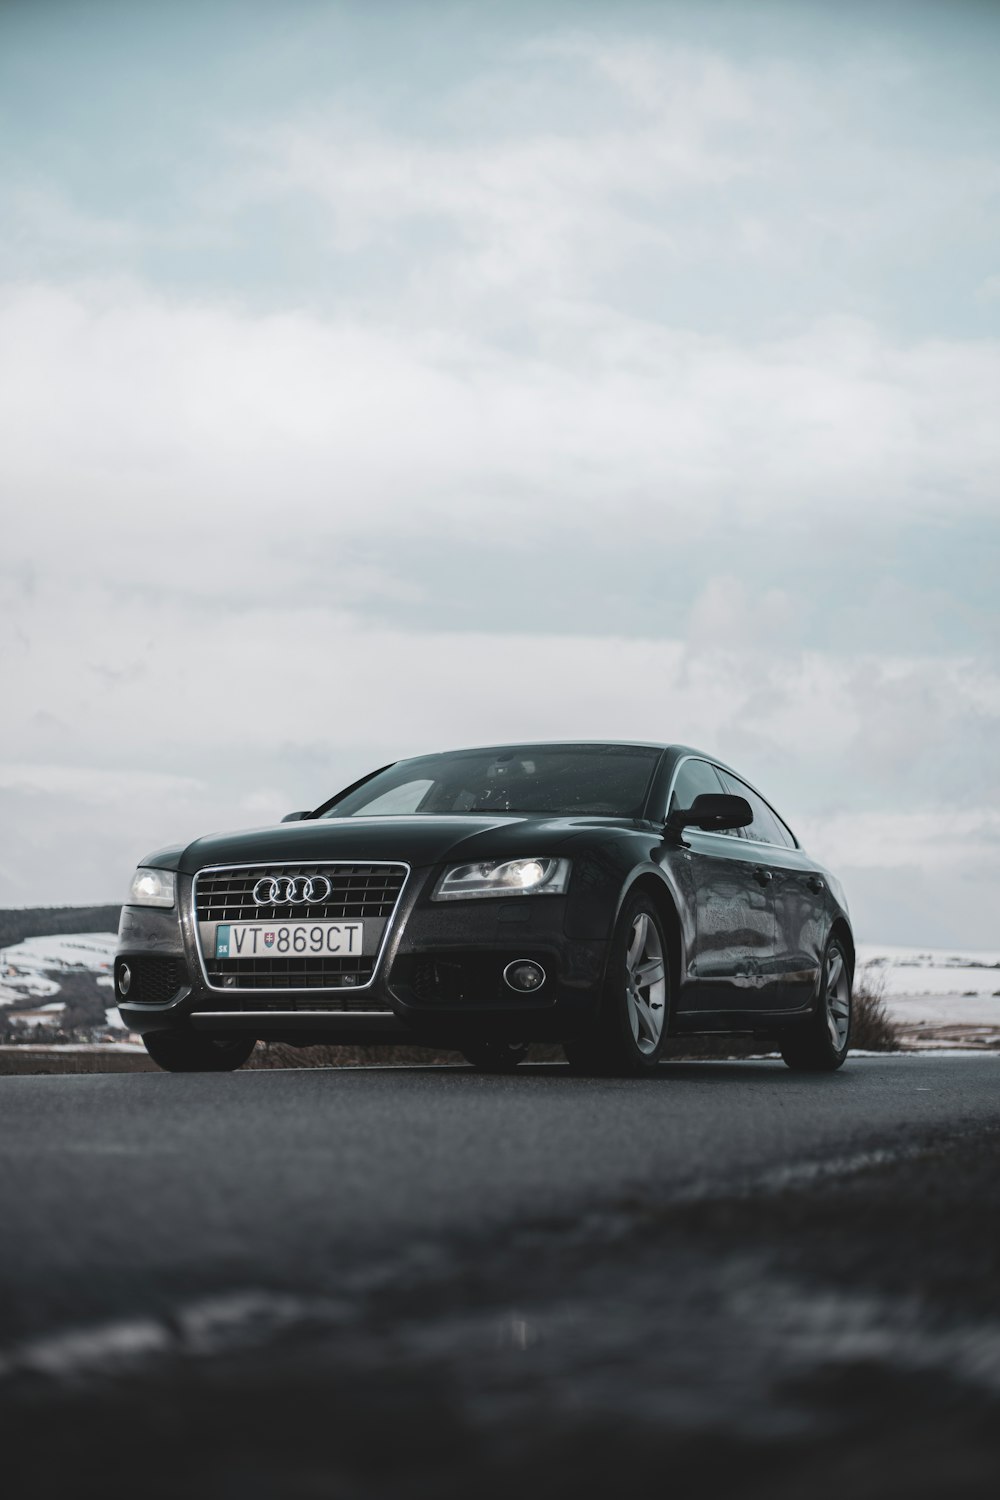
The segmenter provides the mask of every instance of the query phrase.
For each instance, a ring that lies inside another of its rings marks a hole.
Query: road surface
[[[655,1493],[669,1469],[674,1494],[698,1493],[707,1475],[736,1493],[885,1493],[886,1474],[907,1474],[910,1496],[953,1485],[955,1443],[963,1453],[964,1494],[990,1493],[1000,1469],[1000,1335],[997,1187],[1000,1057],[903,1056],[855,1059],[835,1077],[792,1076],[779,1062],[671,1063],[643,1082],[577,1079],[555,1066],[492,1079],[459,1068],[9,1077],[0,1081],[0,1401],[16,1434],[68,1433],[66,1448],[33,1441],[22,1493],[58,1493],[70,1462],[103,1496],[127,1492],[123,1455],[159,1454],[143,1492],[391,1495],[508,1494],[528,1467],[538,1494]],[[867,1481],[847,1478],[860,1451]]]

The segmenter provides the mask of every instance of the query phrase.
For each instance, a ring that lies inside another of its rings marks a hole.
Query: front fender
[[[682,871],[674,868],[683,851],[665,845],[660,835],[632,834],[613,842],[588,848],[583,854],[573,849],[574,870],[565,928],[568,937],[586,941],[600,941],[609,945],[623,908],[632,891],[641,882],[649,887],[663,918],[669,942],[676,948],[676,978],[680,983],[687,971],[689,955],[694,951],[695,937],[691,902],[686,898]]]

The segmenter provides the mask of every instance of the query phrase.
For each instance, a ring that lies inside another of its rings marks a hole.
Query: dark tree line
[[[119,904],[82,907],[53,907],[26,909],[0,909],[0,948],[14,945],[30,937],[93,932],[117,932],[120,910]]]

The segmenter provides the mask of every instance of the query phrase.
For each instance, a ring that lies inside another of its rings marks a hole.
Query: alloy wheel
[[[850,1022],[850,1005],[851,991],[850,980],[844,956],[838,946],[831,946],[828,956],[825,981],[826,989],[826,1008],[827,1022],[833,1047],[838,1053],[842,1050],[847,1040]]]
[[[659,1045],[665,1020],[666,984],[665,958],[657,926],[646,912],[639,911],[633,919],[626,955],[626,996],[629,1020],[634,1040],[640,1052],[646,1055],[653,1053]]]

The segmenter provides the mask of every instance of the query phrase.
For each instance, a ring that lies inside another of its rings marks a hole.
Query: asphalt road
[[[992,1494],[1000,1474],[1000,1057],[859,1057],[835,1077],[797,1077],[776,1062],[672,1063],[644,1082],[579,1080],[554,1067],[491,1079],[461,1068],[18,1077],[0,1079],[0,1399],[13,1435],[60,1430],[64,1447],[33,1443],[20,1494],[62,1493],[71,1467],[77,1494],[131,1494],[122,1445],[159,1456],[144,1493],[401,1496],[506,1495],[531,1472],[530,1494],[661,1493],[665,1465],[676,1495],[701,1494],[709,1477],[733,1494],[795,1495]],[[843,1468],[860,1444],[866,1481]]]
[[[232,1288],[334,1291],[351,1273],[391,1267],[456,1235],[470,1244],[540,1220],[569,1220],[637,1198],[652,1204],[686,1189],[718,1190],[771,1169],[843,1158],[1000,1122],[1000,1058],[859,1058],[834,1077],[792,1075],[780,1062],[666,1065],[653,1081],[583,1081],[558,1068],[534,1068],[508,1078],[480,1076],[466,1069],[254,1071],[225,1075],[98,1075],[6,1078],[0,1081],[0,1324],[8,1339],[67,1324],[169,1307],[180,1299]]]

